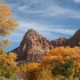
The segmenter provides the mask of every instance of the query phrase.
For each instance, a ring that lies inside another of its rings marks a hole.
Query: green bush
[[[63,67],[61,73],[62,75],[67,77],[73,73],[74,65],[74,61],[70,60],[69,60],[65,61],[65,63],[63,65]]]
[[[5,77],[6,79],[15,80],[14,73],[11,69],[11,68],[7,66],[8,67],[2,66],[0,66],[0,75],[1,77]]]

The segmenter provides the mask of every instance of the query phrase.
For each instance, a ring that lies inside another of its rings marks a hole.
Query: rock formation
[[[18,61],[22,60],[33,61],[37,61],[41,60],[43,56],[47,54],[51,47],[48,40],[44,37],[34,30],[33,29],[29,29],[27,33],[25,34],[21,43],[19,47],[13,50],[13,52],[15,52],[16,53],[18,58],[17,59]]]
[[[80,28],[73,36],[65,41],[64,45],[67,46],[73,47],[78,46],[80,46]]]
[[[63,46],[66,40],[66,38],[61,38],[54,40],[50,41],[50,42],[53,46],[54,47],[58,47]]]
[[[66,46],[64,47],[69,46],[71,47],[80,46],[80,29],[70,38],[69,39],[61,38],[60,38],[56,40],[49,41],[44,37],[34,30],[33,29],[29,29],[27,33],[25,34],[21,43],[20,46],[12,51],[13,52],[17,54],[17,61],[25,60],[30,62],[31,61],[37,61],[37,62],[41,60],[42,60],[43,56],[45,56],[48,52],[49,51],[53,48],[55,47]]]

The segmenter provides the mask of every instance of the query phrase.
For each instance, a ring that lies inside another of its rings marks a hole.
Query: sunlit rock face
[[[19,47],[13,50],[13,52],[15,52],[16,53],[18,58],[17,59],[17,60],[21,60],[34,61],[38,61],[42,60],[43,56],[45,56],[47,54],[51,47],[51,45],[50,45],[48,40],[44,37],[34,30],[33,29],[29,29],[26,34],[25,34],[21,43]]]
[[[68,39],[64,38],[60,38],[55,40],[50,41],[48,40],[40,34],[34,30],[33,29],[29,29],[27,32],[26,34],[25,32],[25,34],[22,41],[21,42],[20,46],[12,51],[15,52],[17,55],[17,61],[23,60],[30,61],[28,62],[33,61],[37,61],[37,62],[41,61],[44,56],[53,48],[62,46],[66,47],[67,46],[73,47],[78,46],[80,46],[80,29],[71,37]]]

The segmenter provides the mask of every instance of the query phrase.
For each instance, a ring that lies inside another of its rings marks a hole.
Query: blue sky
[[[74,34],[76,30],[78,30],[80,27],[80,0],[5,0],[5,3],[11,4],[10,5],[13,12],[13,16],[16,18],[19,23],[19,25],[18,29],[9,36],[7,38],[11,40],[12,43],[11,44],[6,50],[8,50],[8,51],[13,49],[17,47],[20,43],[25,33],[30,28],[32,28],[36,30],[42,34],[42,35],[47,37],[50,40],[56,39],[60,37],[64,37],[68,38]]]

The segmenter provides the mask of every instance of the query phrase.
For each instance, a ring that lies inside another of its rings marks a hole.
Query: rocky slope
[[[58,47],[63,46],[65,42],[67,39],[65,38],[61,38],[54,40],[50,41],[50,44],[54,45],[52,46],[54,47]]]
[[[65,46],[65,47],[68,46],[72,47],[79,46],[80,46],[80,29],[77,31],[76,32],[73,36],[68,39],[64,38],[58,38],[60,39],[50,41],[50,42],[54,47]]]
[[[48,40],[44,37],[34,30],[33,29],[29,29],[27,33],[25,34],[21,43],[19,47],[13,50],[13,52],[15,52],[16,53],[18,58],[17,59],[18,61],[22,60],[33,61],[40,61],[41,60],[43,56],[47,54],[51,47],[51,45],[50,45]]]
[[[66,46],[74,47],[75,46],[80,46],[80,29],[70,38],[69,39],[61,38],[60,38],[56,40],[49,41],[44,37],[34,30],[33,29],[29,29],[27,33],[25,34],[21,43],[19,47],[13,50],[13,53],[14,51],[17,55],[17,61],[23,60],[30,61],[28,62],[33,61],[38,61],[42,60],[43,56],[45,56],[48,52],[49,51],[53,48],[55,47]]]
[[[80,46],[80,28],[77,32],[76,30],[76,33],[70,38],[65,41],[64,46],[70,46],[71,47]]]

